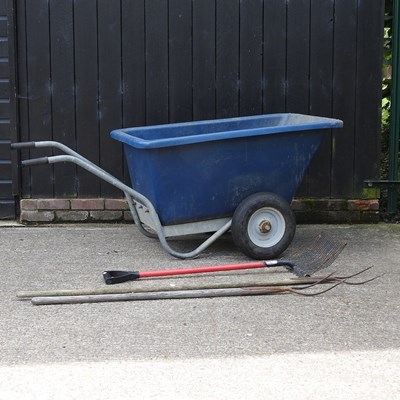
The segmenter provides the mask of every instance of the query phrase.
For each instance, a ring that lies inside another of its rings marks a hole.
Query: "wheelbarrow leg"
[[[150,238],[158,238],[162,247],[170,254],[178,258],[186,259],[187,258],[193,258],[200,254],[204,250],[221,236],[229,230],[231,226],[231,221],[222,227],[211,236],[192,252],[188,253],[181,253],[176,251],[172,249],[167,240],[164,234],[163,229],[157,230],[157,233],[150,232],[145,228],[140,220],[139,216],[133,202],[132,196],[129,193],[125,192],[125,195],[134,221],[140,232],[146,236]],[[161,229],[162,227],[160,223]]]
[[[185,253],[181,253],[176,251],[171,248],[166,239],[164,234],[159,235],[159,239],[162,246],[168,253],[178,258],[184,259],[197,257],[200,253],[206,249],[220,237],[230,229],[232,220],[230,220],[223,226],[206,240],[199,246],[191,252]],[[157,232],[158,234],[158,229]]]
[[[146,236],[150,238],[158,238],[158,235],[154,233],[150,232],[145,228],[140,220],[140,219],[133,201],[132,197],[129,193],[125,192],[125,196],[127,200],[129,208],[133,218],[135,224],[138,228],[141,233]]]

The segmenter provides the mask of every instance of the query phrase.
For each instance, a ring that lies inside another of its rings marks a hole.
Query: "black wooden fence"
[[[109,138],[109,131],[121,127],[278,112],[300,112],[343,119],[346,127],[327,136],[299,192],[303,196],[345,198],[357,198],[361,195],[363,179],[376,176],[379,159],[380,97],[381,59],[384,0],[27,0],[16,0],[17,57],[19,121],[19,140],[57,140],[75,149],[119,178],[128,179],[121,146]],[[21,190],[22,197],[112,197],[121,195],[115,189],[72,165],[39,166],[22,172]],[[48,154],[42,151],[31,151],[31,158]]]

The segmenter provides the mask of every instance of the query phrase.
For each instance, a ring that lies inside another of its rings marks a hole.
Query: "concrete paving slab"
[[[157,241],[143,236],[130,225],[78,225],[35,227],[0,227],[0,250],[2,277],[0,296],[2,311],[0,315],[0,399],[22,398],[30,386],[35,394],[40,392],[38,376],[54,376],[58,388],[67,386],[68,378],[82,377],[82,385],[94,390],[91,398],[101,400],[104,386],[99,376],[110,376],[107,372],[127,371],[134,381],[136,373],[143,377],[139,386],[150,398],[169,398],[157,395],[152,382],[145,392],[146,372],[152,370],[158,380],[165,386],[169,380],[162,371],[176,372],[178,385],[171,393],[178,395],[181,387],[185,398],[212,398],[206,390],[205,382],[216,389],[217,398],[232,398],[238,379],[235,373],[220,376],[217,371],[234,371],[241,366],[244,375],[255,388],[273,389],[282,399],[287,392],[281,374],[287,368],[286,381],[302,382],[304,375],[295,375],[301,366],[311,373],[305,381],[327,398],[325,386],[317,385],[326,371],[329,386],[343,381],[342,369],[351,371],[357,365],[361,368],[353,379],[349,376],[344,383],[350,395],[342,398],[361,398],[360,383],[374,392],[387,390],[390,398],[399,387],[388,383],[395,377],[399,382],[400,274],[400,225],[383,224],[347,226],[299,226],[294,245],[301,245],[302,240],[320,233],[345,240],[348,244],[335,263],[320,274],[335,271],[341,275],[354,273],[368,266],[374,266],[367,276],[384,273],[383,278],[363,286],[341,286],[319,297],[305,298],[293,295],[84,304],[52,306],[32,306],[29,301],[16,300],[15,293],[22,290],[68,289],[104,287],[101,272],[112,269],[147,270],[245,262],[250,261],[235,249],[228,234],[195,260],[177,260],[166,254]],[[162,282],[243,282],[250,278],[263,280],[292,277],[286,270],[258,270],[249,272],[173,278]],[[121,386],[120,399],[128,398],[131,383]],[[195,241],[191,239],[175,244],[183,248],[194,246]],[[264,398],[256,389],[249,398]],[[42,386],[42,394],[32,398],[46,399],[46,390]],[[151,287],[161,279],[140,283]],[[196,381],[197,376],[203,384],[184,384]],[[123,283],[129,288],[140,282]],[[264,383],[264,376],[277,385]],[[12,381],[12,392],[5,392]],[[226,387],[226,397],[219,395]]]
[[[202,400],[207,399],[230,400],[257,399],[270,399],[291,400],[295,398],[304,400],[371,399],[399,399],[400,387],[399,350],[380,351],[280,354],[252,357],[169,360],[105,362],[27,365],[20,367],[0,367],[1,399],[37,400],[70,400],[93,399],[99,400],[120,399],[165,399],[182,400],[191,399]]]

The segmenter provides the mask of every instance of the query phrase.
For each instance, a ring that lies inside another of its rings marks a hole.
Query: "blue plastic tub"
[[[110,136],[123,143],[133,189],[145,196],[153,203],[163,225],[170,225],[231,216],[240,202],[248,196],[257,192],[272,192],[280,195],[290,202],[310,162],[322,139],[323,130],[343,127],[343,122],[339,120],[298,114],[272,114],[266,115],[163,125],[114,130]]]

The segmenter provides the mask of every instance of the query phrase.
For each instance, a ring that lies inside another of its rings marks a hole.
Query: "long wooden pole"
[[[96,295],[72,296],[33,297],[31,301],[33,305],[73,304],[82,303],[117,302],[118,301],[140,301],[147,300],[170,299],[206,298],[215,297],[247,296],[254,295],[264,295],[285,293],[290,291],[290,288],[282,286],[276,287],[225,288],[215,289],[186,290],[172,291],[165,291],[134,293],[116,294]]]
[[[22,291],[17,293],[17,298],[22,299],[29,299],[35,297],[66,296],[82,296],[114,294],[139,293],[145,292],[191,290],[236,288],[247,287],[263,287],[267,286],[271,287],[282,286],[305,285],[323,281],[323,283],[331,283],[333,280],[328,277],[305,277],[303,278],[296,278],[271,281],[252,281],[229,283],[223,283],[185,284],[173,285],[163,283],[163,284],[148,286],[140,286],[120,287],[110,287],[86,289],[64,290],[34,291]]]

